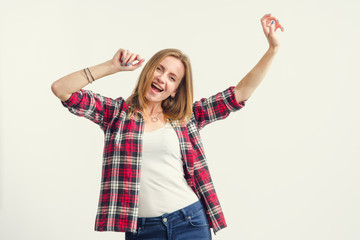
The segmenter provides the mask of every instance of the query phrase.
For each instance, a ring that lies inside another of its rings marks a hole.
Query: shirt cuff
[[[245,106],[245,104],[246,100],[243,101],[239,103],[237,102],[235,94],[235,86],[231,86],[223,92],[225,100],[226,100],[226,104],[229,110],[231,111],[235,111],[239,110]]]
[[[61,101],[62,105],[66,107],[72,107],[77,105],[81,102],[83,94],[83,90],[81,88],[79,91],[72,93],[72,94],[69,99],[65,101]]]

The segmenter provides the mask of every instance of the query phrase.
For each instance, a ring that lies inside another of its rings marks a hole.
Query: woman
[[[122,71],[132,71],[140,67],[145,60],[138,55],[122,49],[117,52],[112,59],[101,64],[72,73],[52,83],[52,91],[73,114],[85,117],[98,124],[104,132],[105,136],[101,190],[95,227],[95,231],[116,231],[125,232],[126,239],[211,239],[210,227],[214,233],[227,226],[211,178],[199,133],[204,126],[214,121],[226,118],[230,112],[241,109],[263,79],[279,47],[279,42],[275,32],[279,27],[283,32],[283,28],[277,19],[267,13],[261,20],[262,26],[269,43],[269,49],[259,62],[237,85],[208,98],[193,103],[192,73],[189,59],[178,49],[165,49],[155,54],[147,63],[141,73],[136,86],[130,97],[125,100],[121,97],[114,100],[81,88],[105,76]]]

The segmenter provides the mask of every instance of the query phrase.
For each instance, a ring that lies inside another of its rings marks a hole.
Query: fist
[[[280,23],[278,19],[270,14],[266,14],[260,19],[264,33],[269,43],[270,47],[276,48],[279,47],[280,44],[279,39],[276,33],[277,28],[278,29],[281,29],[282,33],[284,30],[284,28]]]
[[[140,55],[136,54],[124,49],[119,49],[115,54],[111,61],[113,66],[119,71],[132,71],[136,69],[141,66],[145,59],[141,59]]]

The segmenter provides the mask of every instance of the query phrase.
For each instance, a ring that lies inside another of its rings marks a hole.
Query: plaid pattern
[[[101,189],[95,225],[95,231],[136,232],[137,226],[139,195],[142,142],[144,123],[144,117],[127,119],[129,112],[128,106],[122,97],[115,99],[108,98],[88,90],[81,89],[73,94],[68,100],[62,103],[72,113],[78,116],[85,117],[99,125],[104,132],[105,140],[104,146]],[[214,233],[227,226],[219,201],[212,182],[199,132],[206,125],[217,120],[224,119],[233,111],[241,109],[245,104],[236,102],[233,85],[224,91],[207,98],[203,98],[193,104],[193,116],[183,125],[179,125],[177,121],[171,122],[179,139],[186,181],[196,194],[205,208],[209,223]]]

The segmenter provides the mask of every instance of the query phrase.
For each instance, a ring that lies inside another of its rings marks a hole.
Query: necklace
[[[161,113],[161,112],[155,116],[151,117],[151,121],[153,122],[157,122],[159,120],[158,117]]]

